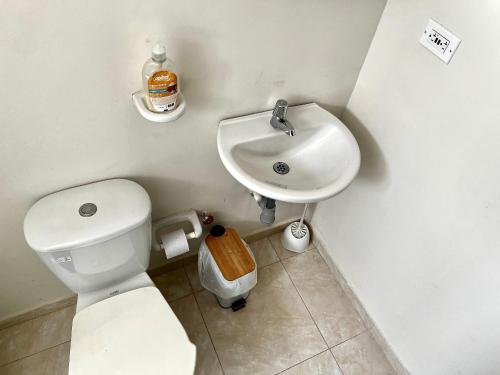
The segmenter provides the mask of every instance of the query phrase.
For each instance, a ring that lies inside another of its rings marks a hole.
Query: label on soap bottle
[[[157,71],[148,80],[148,96],[155,111],[159,112],[172,111],[176,106],[178,91],[177,77],[175,73],[168,71]]]

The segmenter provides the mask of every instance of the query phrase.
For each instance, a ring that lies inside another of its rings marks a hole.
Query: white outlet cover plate
[[[449,62],[456,51],[461,41],[461,40],[449,31],[443,26],[430,18],[429,21],[420,39],[420,43],[446,63],[450,63]]]

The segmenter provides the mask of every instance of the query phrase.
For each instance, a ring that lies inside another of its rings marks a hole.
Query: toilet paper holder
[[[191,223],[193,227],[193,232],[187,233],[185,238],[190,239],[199,238],[202,234],[202,227],[197,213],[194,209],[190,209],[190,210],[179,212],[163,218],[157,220],[153,222],[152,227],[152,240],[153,248],[157,251],[162,251],[163,249],[162,245],[157,239],[157,231],[165,227],[178,223],[182,222],[187,221]]]

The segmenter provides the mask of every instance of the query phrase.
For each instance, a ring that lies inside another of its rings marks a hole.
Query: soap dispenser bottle
[[[142,70],[145,101],[149,110],[153,112],[166,112],[174,110],[178,104],[178,95],[180,90],[179,85],[179,79],[172,61],[167,58],[165,48],[161,43],[157,43],[153,46],[152,53],[152,57],[145,62]]]

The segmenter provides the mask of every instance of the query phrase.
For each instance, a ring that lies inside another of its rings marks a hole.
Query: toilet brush
[[[292,223],[286,227],[282,234],[281,238],[281,242],[284,248],[291,251],[296,252],[303,252],[308,248],[310,239],[310,235],[308,227],[304,224],[304,220],[308,206],[308,204],[305,204],[304,210],[302,215],[300,221]]]

